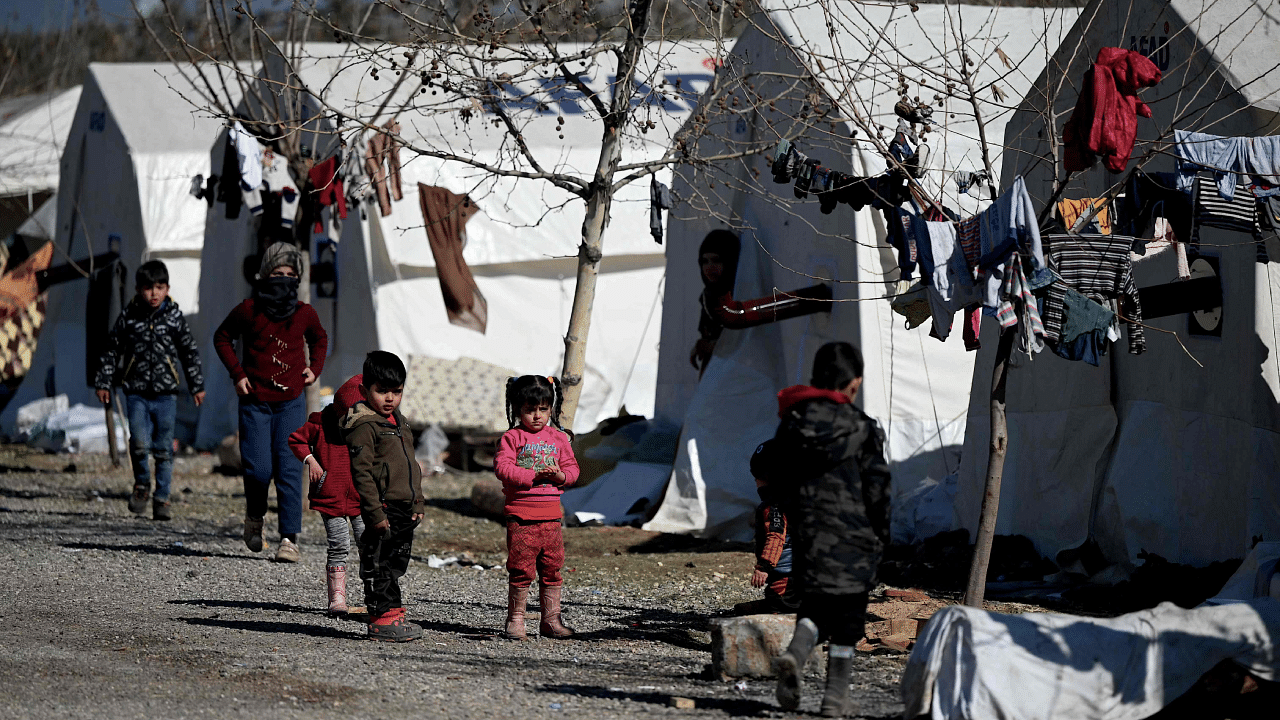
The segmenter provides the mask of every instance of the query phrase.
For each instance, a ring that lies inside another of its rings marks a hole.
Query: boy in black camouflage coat
[[[773,440],[765,444],[753,459],[753,467],[786,484],[785,508],[793,538],[794,568],[788,595],[795,593],[799,600],[796,629],[790,647],[774,661],[779,704],[786,710],[798,709],[804,664],[817,643],[830,640],[827,684],[821,707],[824,717],[842,717],[850,711],[849,683],[854,646],[863,636],[868,593],[875,587],[877,566],[889,536],[890,473],[883,455],[884,435],[876,422],[852,404],[862,382],[863,361],[859,350],[845,342],[825,344],[815,355],[812,386],[793,386],[778,393],[781,422]]]

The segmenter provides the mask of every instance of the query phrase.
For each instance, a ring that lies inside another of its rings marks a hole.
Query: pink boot
[[[328,566],[327,571],[328,609],[329,614],[346,614],[348,610],[346,587],[346,566]]]

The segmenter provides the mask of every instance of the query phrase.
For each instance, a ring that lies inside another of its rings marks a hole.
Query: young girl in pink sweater
[[[563,397],[560,384],[557,378],[528,375],[508,380],[506,394],[507,417],[511,428],[503,435],[495,461],[495,471],[504,488],[508,554],[509,592],[505,637],[518,640],[527,639],[524,616],[530,586],[536,575],[539,580],[541,618],[539,630],[542,637],[565,638],[574,634],[561,623],[561,571],[565,559],[561,525],[562,511],[559,500],[564,488],[578,480],[579,469],[570,444],[571,434],[559,425]]]

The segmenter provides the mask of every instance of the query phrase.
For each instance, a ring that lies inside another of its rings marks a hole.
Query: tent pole
[[[986,578],[996,526],[1002,476],[1008,444],[1006,409],[1006,385],[1009,360],[1016,331],[1007,330],[1001,333],[992,373],[990,404],[990,441],[988,466],[978,528],[975,541],[973,558],[964,599],[964,605],[981,608],[984,601]]]

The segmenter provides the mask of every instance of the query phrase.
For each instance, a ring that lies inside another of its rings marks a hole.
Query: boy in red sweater
[[[539,630],[542,637],[565,638],[574,634],[561,623],[561,571],[565,558],[561,526],[562,509],[559,501],[564,489],[578,480],[579,469],[571,447],[569,433],[562,428],[559,421],[563,397],[558,379],[530,375],[508,379],[506,397],[508,421],[512,428],[503,435],[495,461],[495,471],[504,488],[508,554],[509,592],[505,637],[518,640],[527,639],[524,616],[530,586],[536,575],[539,580],[541,620]]]
[[[366,529],[361,516],[360,498],[352,479],[349,451],[340,422],[348,410],[363,399],[360,388],[363,375],[356,375],[345,382],[335,394],[333,402],[320,412],[311,414],[307,422],[290,436],[289,443],[294,454],[303,464],[310,480],[309,507],[320,512],[324,521],[328,541],[327,572],[328,610],[330,614],[344,614],[348,612],[346,583],[348,558],[352,537],[359,538]]]
[[[268,504],[268,488],[274,476],[278,496],[280,544],[274,560],[281,562],[298,562],[300,556],[296,544],[301,527],[302,507],[301,469],[289,447],[288,438],[306,419],[305,387],[315,382],[323,369],[327,348],[327,336],[313,307],[296,299],[302,267],[300,250],[286,243],[275,243],[265,250],[252,297],[234,308],[214,333],[215,350],[233,379],[239,399],[239,433],[246,501],[244,540],[251,552],[263,550],[263,526]],[[240,340],[243,362],[237,357],[235,343]]]

